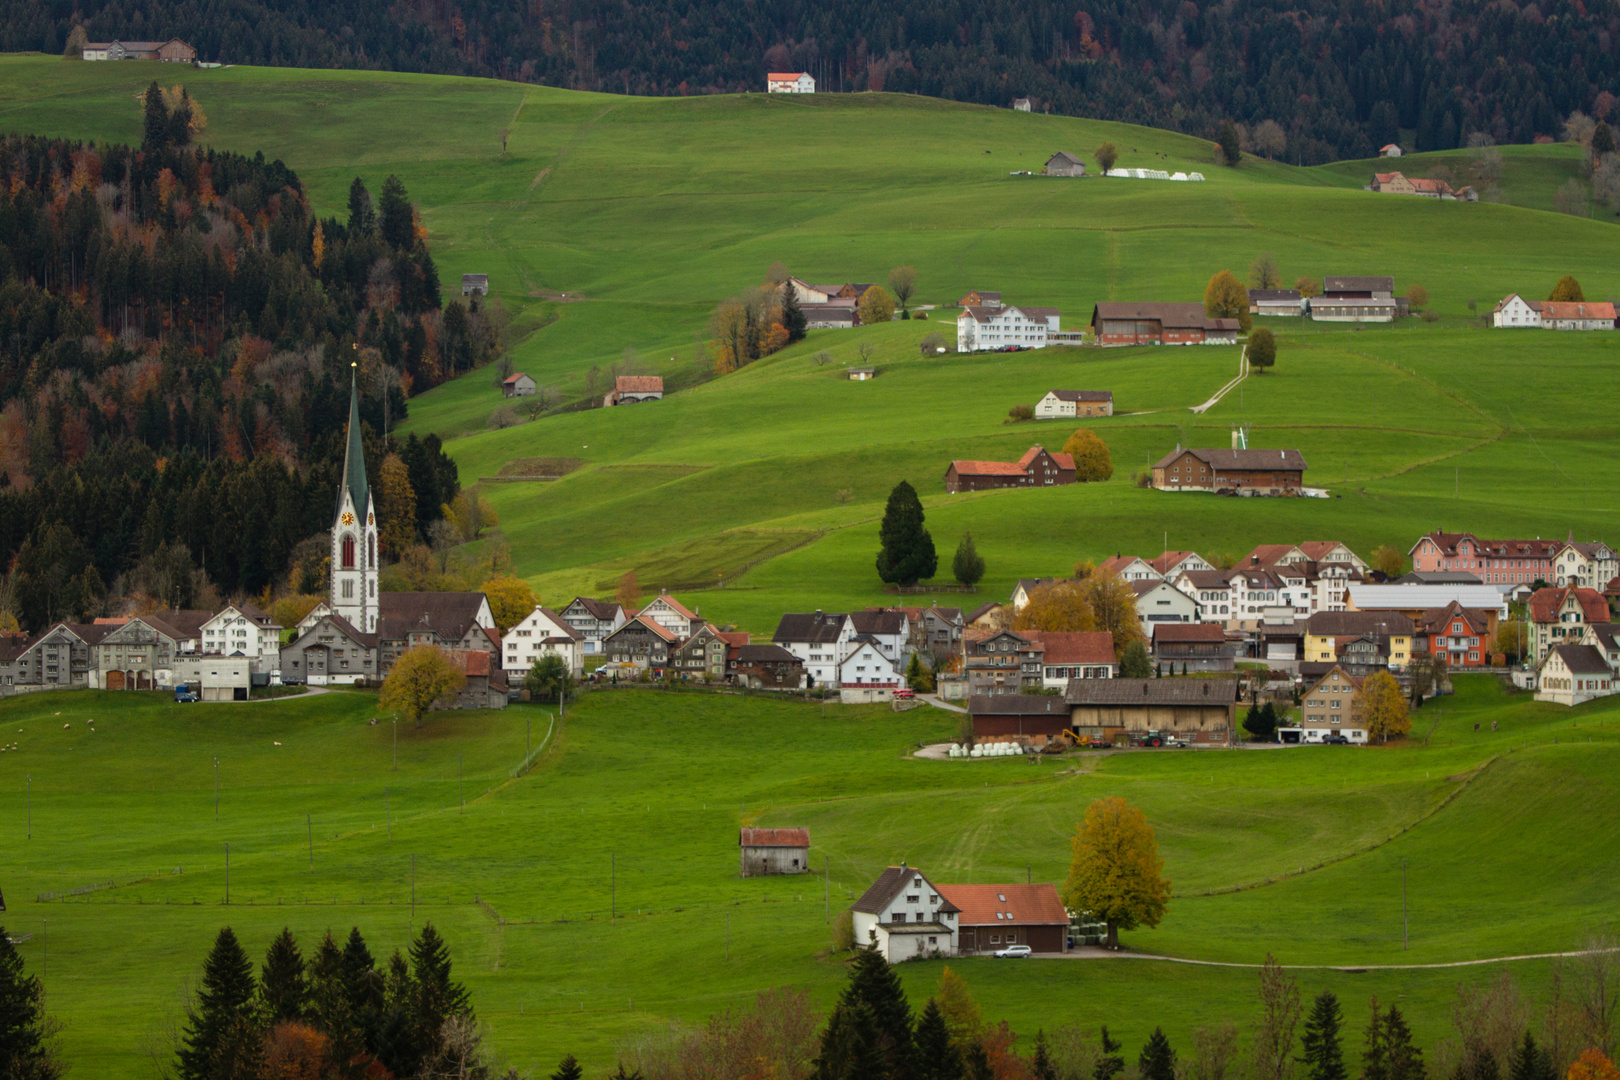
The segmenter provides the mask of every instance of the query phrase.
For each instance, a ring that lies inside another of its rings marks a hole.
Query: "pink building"
[[[1414,571],[1427,572],[1455,570],[1475,573],[1484,584],[1531,584],[1538,580],[1551,581],[1555,579],[1554,559],[1563,544],[1555,540],[1481,539],[1470,533],[1433,532],[1420,538],[1409,551]]]

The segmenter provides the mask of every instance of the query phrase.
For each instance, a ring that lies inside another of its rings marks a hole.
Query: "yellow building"
[[[1403,670],[1411,662],[1414,627],[1411,619],[1401,613],[1385,611],[1349,611],[1345,612],[1318,612],[1306,622],[1303,661],[1307,664],[1344,663],[1358,669],[1384,665],[1393,670]]]

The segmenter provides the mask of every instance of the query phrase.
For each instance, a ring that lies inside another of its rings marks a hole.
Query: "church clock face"
[[[342,525],[351,526],[355,523],[355,515],[351,512],[345,511],[341,518]]]

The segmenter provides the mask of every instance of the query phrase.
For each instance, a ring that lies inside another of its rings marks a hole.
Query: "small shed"
[[[848,370],[848,379],[856,381],[865,381],[875,378],[876,373],[874,367],[857,367]]]
[[[489,289],[488,274],[462,274],[462,295],[466,296],[475,292],[481,295],[487,296]]]
[[[1014,100],[1012,107],[1014,111],[1028,112],[1032,112],[1032,106],[1031,99],[1027,97],[1019,97]]]
[[[520,396],[530,396],[535,394],[537,387],[534,379],[523,372],[515,372],[502,381],[503,395],[509,398]]]
[[[1047,161],[1044,171],[1047,176],[1068,176],[1079,177],[1085,175],[1085,164],[1081,159],[1074,155],[1064,151],[1058,151]]]
[[[1403,150],[1398,144],[1390,143],[1380,148],[1379,153],[1380,157],[1393,158],[1400,158],[1403,154]]]
[[[180,658],[175,662],[174,681],[176,685],[184,684],[193,687],[202,701],[245,701],[249,698],[252,670],[252,660],[245,656],[202,655]]]
[[[744,827],[740,830],[741,872],[742,877],[803,873],[808,871],[809,832],[807,828],[764,828]]]

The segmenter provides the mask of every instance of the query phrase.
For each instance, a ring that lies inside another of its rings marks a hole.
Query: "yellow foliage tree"
[[[508,574],[502,574],[490,578],[483,583],[481,588],[488,598],[494,618],[503,635],[534,611],[538,601],[527,581]]]
[[[1108,946],[1117,946],[1119,929],[1132,930],[1139,926],[1156,927],[1162,919],[1171,895],[1170,882],[1162,876],[1163,861],[1158,852],[1155,832],[1142,811],[1118,796],[1092,801],[1082,822],[1078,824],[1072,844],[1073,858],[1064,889],[1064,902],[1070,909],[1090,912],[1108,925]]]
[[[1013,630],[1035,630],[1061,632],[1081,632],[1093,630],[1096,624],[1095,617],[1081,584],[1076,582],[1059,582],[1031,589],[1027,603],[1014,614]]]
[[[1584,302],[1584,292],[1578,280],[1570,275],[1565,275],[1557,282],[1548,299],[1554,302]]]
[[[318,274],[321,269],[324,260],[325,244],[323,226],[317,219],[312,234],[312,267]]]
[[[639,598],[640,592],[635,573],[631,570],[626,572],[621,578],[618,584],[614,600],[623,607],[627,616],[633,615],[639,608]]]
[[[953,1046],[960,1052],[964,1051],[978,1039],[983,1027],[981,1013],[964,980],[947,965],[942,971],[939,989],[935,999],[943,1018]]]
[[[873,284],[862,295],[857,306],[861,326],[888,323],[892,318],[896,306],[893,298],[885,288]]]
[[[408,468],[398,454],[389,452],[381,466],[375,491],[380,539],[384,550],[396,557],[414,542],[416,535],[416,494],[410,482]]]
[[[277,624],[286,629],[293,629],[321,602],[320,596],[304,593],[292,593],[277,599],[271,607],[271,614]]]
[[[1582,1052],[1570,1067],[1565,1080],[1620,1080],[1620,1070],[1599,1048],[1591,1047]]]
[[[1074,460],[1077,482],[1105,481],[1112,476],[1113,470],[1109,448],[1093,429],[1083,427],[1076,430],[1063,445],[1063,452],[1071,455]]]
[[[1230,270],[1221,270],[1212,276],[1206,289],[1204,304],[1206,315],[1212,318],[1230,318],[1237,319],[1243,332],[1247,332],[1252,326],[1247,290]]]
[[[1367,732],[1368,739],[1386,743],[1391,736],[1403,736],[1410,732],[1411,725],[1408,702],[1393,676],[1388,671],[1377,671],[1364,680],[1353,701],[1355,714]]]
[[[1129,584],[1116,575],[1104,570],[1096,570],[1083,582],[1083,591],[1095,619],[1095,629],[1108,631],[1112,636],[1116,656],[1121,655],[1127,646],[1134,641],[1145,641],[1136,606],[1136,594]]]
[[[15,614],[7,610],[0,610],[0,633],[16,633],[20,632],[20,625]]]
[[[1372,552],[1373,567],[1382,573],[1390,580],[1400,577],[1405,572],[1406,560],[1405,556],[1400,550],[1388,545],[1381,545]]]
[[[450,660],[444,651],[433,645],[419,645],[408,650],[397,660],[383,684],[379,698],[381,708],[400,711],[417,726],[422,727],[422,714],[436,702],[453,696],[460,691],[465,681],[464,675]]]
[[[443,515],[459,533],[464,541],[478,540],[485,528],[493,527],[499,524],[498,515],[485,496],[476,488],[459,492],[451,502],[441,507]]]

